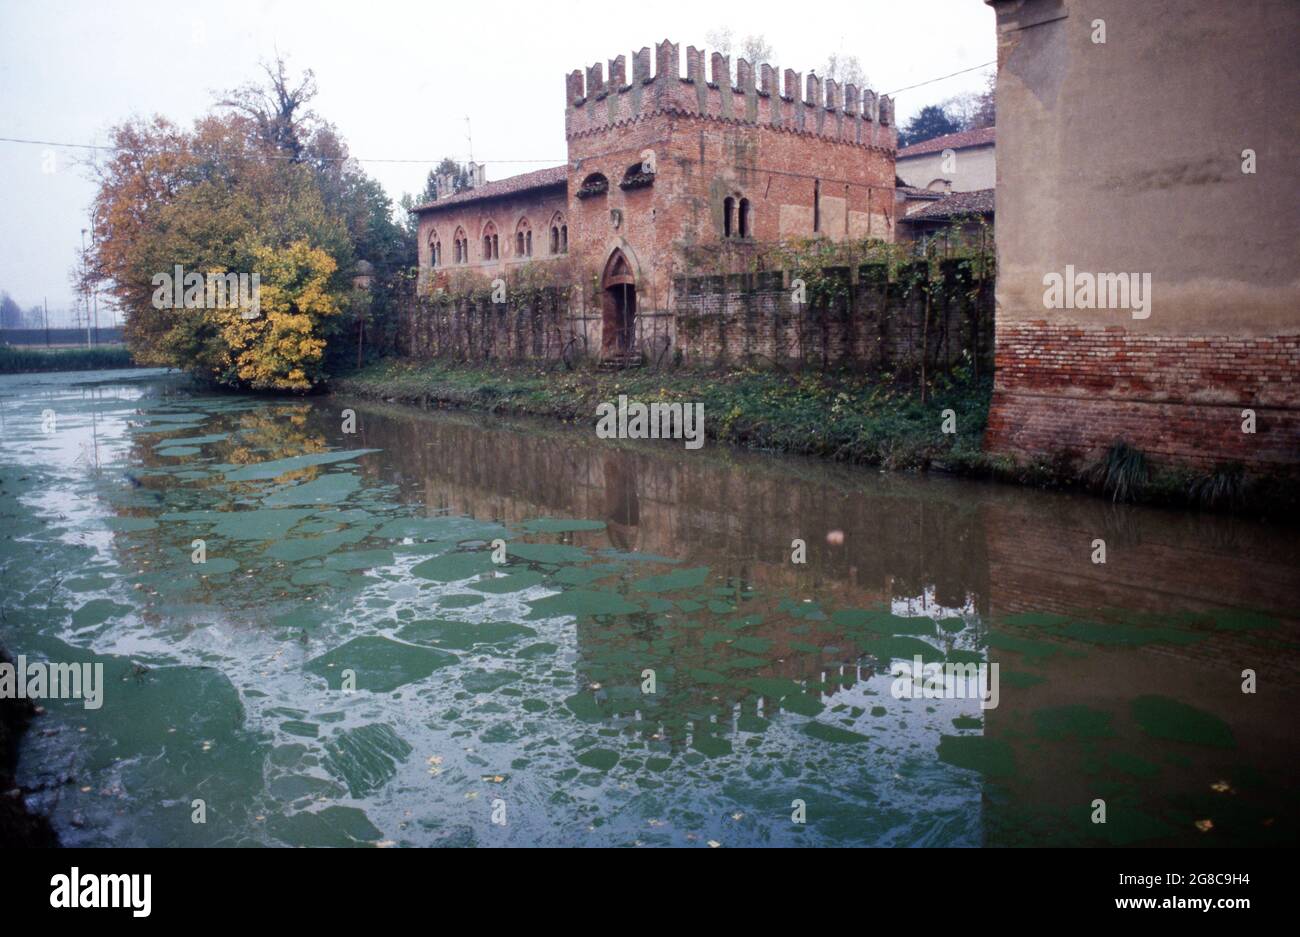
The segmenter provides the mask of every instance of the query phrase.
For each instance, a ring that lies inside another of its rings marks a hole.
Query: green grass
[[[879,464],[895,469],[945,467],[959,470],[991,467],[979,449],[987,418],[991,387],[988,381],[942,382],[931,388],[923,404],[917,389],[845,372],[791,374],[778,370],[759,369],[598,372],[590,369],[550,370],[531,365],[467,365],[389,360],[369,366],[334,383],[334,391],[439,406],[558,417],[567,421],[594,423],[597,403],[616,400],[620,393],[637,402],[703,402],[707,437],[718,441],[750,448],[813,455],[845,462]],[[942,433],[943,410],[954,410],[956,433]]]
[[[1239,464],[1217,465],[1211,472],[1194,478],[1189,485],[1189,495],[1194,503],[1208,508],[1229,507],[1237,507],[1246,500],[1247,483],[1243,467]]]
[[[0,373],[16,373],[130,368],[134,366],[130,351],[124,346],[88,348],[50,349],[0,346]]]
[[[567,371],[534,363],[457,364],[448,362],[384,359],[334,381],[332,391],[426,406],[554,417],[569,422],[594,425],[596,405],[624,394],[637,402],[703,402],[706,436],[715,441],[748,448],[807,455],[898,470],[938,470],[1041,487],[1084,489],[1121,501],[1257,513],[1300,520],[1300,488],[1293,475],[1243,478],[1238,467],[1230,466],[1204,476],[1177,467],[1152,465],[1143,452],[1120,441],[1093,464],[1080,464],[1075,453],[1024,461],[980,451],[991,399],[991,381],[939,378],[929,387],[923,404],[917,387],[852,372],[787,371],[736,367],[728,370],[650,369],[603,373],[588,367]],[[943,434],[943,410],[954,410],[957,433]]]
[[[1092,471],[1093,481],[1116,502],[1138,500],[1150,479],[1150,471],[1145,454],[1125,441],[1118,439]]]

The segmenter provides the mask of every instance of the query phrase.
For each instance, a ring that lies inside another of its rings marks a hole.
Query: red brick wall
[[[886,150],[835,142],[811,135],[660,113],[621,127],[570,139],[570,249],[591,276],[598,277],[609,254],[617,247],[629,256],[637,270],[639,300],[644,310],[664,310],[671,278],[678,270],[682,248],[722,240],[724,199],[750,201],[753,239],[772,242],[782,237],[813,236],[812,219],[815,180],[820,180],[822,234],[840,241],[851,235],[893,240],[893,154]],[[656,177],[652,187],[623,191],[618,184],[646,149],[655,153]],[[585,178],[597,172],[609,179],[609,193],[582,199],[575,195]],[[806,225],[791,220],[789,208],[782,226],[783,205],[806,211]],[[611,210],[622,214],[617,227],[611,217]],[[830,207],[842,200],[844,211]]]
[[[1300,334],[1246,337],[1226,335],[1175,336],[1133,333],[1122,327],[1094,327],[1034,320],[997,323],[996,384],[985,447],[1026,457],[1076,449],[1091,458],[1121,438],[1156,458],[1201,469],[1232,461],[1259,469],[1294,468],[1300,459]],[[1256,433],[1242,433],[1243,408],[1256,410]]]
[[[664,183],[664,167],[658,164],[655,184],[647,188],[625,190],[618,187],[629,167],[640,162],[643,149],[659,149],[671,132],[668,118],[662,116],[569,142],[569,186],[570,250],[585,280],[594,288],[613,249],[619,248],[629,260],[637,280],[638,314],[647,315],[667,307],[667,279],[654,277],[654,269],[665,260],[658,222],[661,213],[670,213],[669,192]],[[586,178],[598,172],[609,180],[607,193],[579,199],[576,194]],[[622,219],[616,224],[610,213],[619,212]]]
[[[567,191],[549,190],[430,209],[420,217],[420,263],[427,283],[430,232],[435,228],[443,246],[441,271],[469,270],[492,278],[527,259],[515,257],[515,225],[526,215],[533,230],[533,260],[549,259],[548,221],[557,209],[566,215],[572,286],[566,329],[586,337],[589,352],[603,347],[600,284],[606,263],[617,249],[627,258],[636,281],[636,341],[655,355],[674,339],[673,278],[698,271],[684,269],[683,250],[722,241],[725,200],[734,199],[738,228],[740,198],[749,201],[750,243],[820,235],[836,240],[868,238],[894,240],[894,155],[896,144],[892,102],[870,92],[741,61],[731,64],[718,56],[706,81],[704,55],[692,47],[686,53],[687,73],[683,78],[678,46],[662,42],[652,58],[649,50],[611,61],[608,78],[601,66],[567,76],[565,121],[569,164]],[[465,327],[446,329],[440,338],[421,339],[418,310],[406,327],[415,349],[474,347],[490,329]],[[622,189],[625,174],[648,159],[655,165],[652,185]],[[482,233],[489,219],[497,226],[500,260],[482,260]],[[455,265],[452,241],[459,226],[469,237],[470,263]],[[607,179],[607,192],[579,199],[584,180],[598,173]],[[744,353],[744,346],[725,341],[716,349],[703,349],[704,355]],[[830,350],[835,357],[853,357],[855,348]]]
[[[569,205],[571,247],[591,276],[598,278],[614,248],[622,249],[636,269],[639,312],[666,311],[682,248],[721,240],[725,198],[750,201],[753,239],[770,241],[819,233],[836,240],[869,236],[893,241],[895,132],[892,102],[862,89],[832,88],[789,71],[790,84],[760,64],[716,62],[707,81],[703,53],[688,48],[684,78],[678,46],[664,43],[655,48],[653,77],[649,48],[633,56],[630,77],[625,56],[611,61],[608,78],[601,66],[568,75],[565,119],[570,170]],[[624,191],[618,187],[629,167],[640,164],[646,152],[653,154],[655,177],[652,187]],[[584,179],[596,172],[607,177],[609,193],[582,200],[575,196]],[[813,231],[814,186],[820,192],[821,224]]]
[[[563,188],[549,188],[520,193],[509,197],[485,199],[432,208],[421,213],[419,225],[418,255],[421,272],[430,270],[430,240],[436,234],[442,245],[442,262],[438,271],[472,270],[490,278],[495,277],[516,264],[552,259],[549,249],[549,223],[554,214],[566,212],[566,198]],[[482,238],[485,226],[490,222],[495,225],[499,238],[499,259],[484,260]],[[532,257],[517,255],[515,234],[521,218],[526,220],[532,232]],[[453,241],[458,228],[465,230],[469,243],[469,257],[467,263],[456,265]]]

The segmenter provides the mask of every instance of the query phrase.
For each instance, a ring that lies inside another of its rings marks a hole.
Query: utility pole
[[[85,237],[88,229],[81,229],[82,249],[82,262],[81,266],[83,279],[82,284],[82,295],[86,318],[86,333],[87,347],[89,348],[92,342],[91,325],[90,303],[86,285],[87,259]]]
[[[98,330],[98,281],[91,281],[89,286],[93,310],[94,332],[94,346],[98,346],[99,339]],[[97,239],[97,228],[96,224],[98,209],[94,209],[91,214],[91,245],[95,246]],[[86,273],[89,274],[89,259],[87,255],[86,262]]]
[[[48,298],[43,296],[45,334],[47,347],[47,350],[50,344],[50,340],[48,318]]]

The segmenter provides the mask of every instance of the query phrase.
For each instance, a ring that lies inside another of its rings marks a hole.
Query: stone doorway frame
[[[621,249],[615,248],[606,262],[601,282],[602,304],[601,358],[633,352],[636,342],[636,325],[637,299],[636,280],[632,265]]]

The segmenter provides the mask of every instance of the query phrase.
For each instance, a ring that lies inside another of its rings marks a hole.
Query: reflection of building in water
[[[616,454],[611,454],[604,459],[605,503],[602,519],[606,522],[610,545],[617,549],[627,551],[638,551],[642,549],[639,536],[639,504],[635,474],[628,460]]]
[[[979,729],[941,728],[982,737],[1007,752],[1015,774],[985,777],[989,842],[1015,842],[1020,803],[1045,804],[1057,824],[1104,783],[1125,794],[1119,809],[1172,792],[1194,805],[1222,779],[1238,786],[1243,764],[1294,786],[1298,658],[1296,609],[1300,609],[1300,547],[1289,533],[1238,520],[1115,507],[1100,500],[966,482],[887,478],[792,460],[604,443],[578,430],[491,427],[467,418],[397,413],[390,419],[369,418],[365,445],[385,449],[384,477],[431,512],[451,511],[512,524],[547,516],[601,519],[605,529],[552,536],[596,552],[607,549],[672,557],[681,569],[709,566],[709,584],[690,593],[702,608],[659,610],[632,584],[649,573],[638,564],[602,584],[648,609],[638,615],[576,620],[579,690],[593,694],[605,722],[662,738],[669,747],[706,744],[777,714],[772,698],[787,695],[785,707],[834,723],[833,705],[859,709],[882,674],[865,653],[874,637],[835,612],[873,608],[936,625],[924,638],[946,656],[962,650],[1002,665],[1000,706],[979,714]],[[1148,736],[1134,719],[1134,701],[1153,696],[1193,707],[1232,728],[1235,748],[1221,749]],[[1108,733],[1061,743],[1041,734],[1054,717],[1087,711],[1105,722]],[[918,726],[928,702],[879,697],[893,725]],[[644,668],[656,669],[659,694],[648,701],[639,690]],[[1157,772],[1159,783],[1143,788],[1116,765]],[[1256,669],[1265,691],[1242,694],[1241,671]],[[791,539],[807,541],[807,566],[790,563]],[[1091,542],[1107,539],[1108,563],[1091,564]],[[968,622],[945,643],[944,619]],[[1272,629],[1254,628],[1249,609],[1265,613]],[[845,531],[842,548],[825,543],[827,530]]]
[[[960,596],[946,596],[947,602],[942,601],[935,588],[927,588],[917,595],[909,596],[900,596],[892,587],[889,591],[891,598],[890,606],[893,614],[903,617],[928,617],[937,621],[947,619],[973,620],[977,614],[974,597],[970,595]]]
[[[716,576],[733,577],[767,593],[812,596],[832,608],[878,603],[892,596],[914,596],[931,587],[941,604],[982,606],[987,589],[984,543],[976,507],[938,496],[937,486],[923,497],[899,497],[896,485],[870,476],[872,488],[856,488],[863,478],[808,463],[808,479],[793,477],[787,463],[731,452],[725,460],[653,446],[608,445],[581,431],[483,425],[480,421],[448,415],[433,419],[391,409],[392,419],[366,421],[368,436],[347,443],[384,448],[387,470],[402,478],[405,497],[416,496],[430,513],[449,511],[510,524],[555,515],[602,520],[606,531],[565,535],[575,544],[594,549],[607,547],[672,557],[687,565],[708,565]],[[791,563],[792,541],[799,537],[807,542],[807,564]],[[824,534],[834,528],[847,532],[843,547],[828,546]]]
[[[1057,804],[1064,810],[1097,797],[1098,772],[1118,757],[1151,777],[1138,787],[1132,775],[1113,775],[1133,811],[1147,798],[1175,799],[1221,825],[1224,812],[1246,813],[1259,788],[1234,791],[1234,803],[1214,799],[1213,784],[1241,785],[1244,764],[1254,777],[1296,780],[1295,712],[1300,700],[1300,655],[1296,648],[1300,556],[1294,536],[1237,519],[1119,508],[1084,498],[1031,499],[1009,494],[987,501],[983,509],[991,575],[990,614],[997,626],[989,657],[1032,674],[1037,682],[1004,693],[1002,706],[985,714],[985,735],[1008,744],[1022,772],[1009,786],[1013,795],[987,814],[994,829],[1015,830],[1024,826],[1015,803]],[[1232,749],[1154,737],[1137,727],[1134,706],[1137,699],[1176,701],[1231,728]],[[1030,748],[1039,742],[1034,714],[1067,711],[1068,707],[1104,714],[1114,736],[1096,749],[1063,749],[1047,760]],[[1269,833],[1263,816],[1232,830],[1238,844]],[[1107,540],[1107,563],[1091,562],[1091,541],[1098,535]],[[1253,669],[1265,691],[1242,693],[1242,674]],[[1264,620],[1262,632],[1249,626]]]

